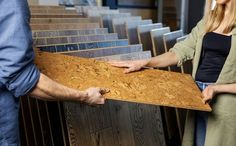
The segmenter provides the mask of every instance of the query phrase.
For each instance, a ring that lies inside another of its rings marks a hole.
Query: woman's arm
[[[198,38],[204,31],[204,22],[202,19],[197,25],[195,28],[193,28],[191,32],[185,40],[175,44],[175,46],[169,50],[170,51],[159,56],[152,58],[148,60],[130,61],[128,61],[110,62],[111,65],[118,67],[126,67],[129,69],[127,69],[123,72],[128,73],[138,71],[143,68],[146,67],[165,67],[178,64],[176,65],[180,66],[185,62],[188,60],[192,60],[194,56],[196,46]]]
[[[110,62],[111,65],[117,67],[126,67],[129,69],[127,69],[123,72],[128,73],[141,70],[142,68],[149,67],[159,67],[157,68],[165,67],[177,64],[178,60],[174,52],[168,52],[166,53],[165,53],[156,57],[154,57],[150,59],[145,60],[131,61],[114,61]]]
[[[203,97],[203,102],[205,103],[213,98],[214,98],[215,95],[221,93],[227,93],[236,94],[236,84],[224,84],[220,85],[210,85],[205,89],[204,89],[202,93],[204,98]]]
[[[85,102],[89,104],[103,104],[105,100],[103,96],[105,94],[110,91],[102,88],[90,88],[85,91],[79,91],[62,85],[52,80],[43,74],[40,74],[40,78],[37,84],[33,90],[28,94],[35,97],[46,100],[55,100],[74,101],[80,101]]]

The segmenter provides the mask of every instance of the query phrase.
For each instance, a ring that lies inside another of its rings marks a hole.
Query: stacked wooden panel
[[[137,27],[140,25],[152,24],[152,20],[142,20],[134,21],[130,20],[132,21],[126,21],[125,24],[126,31],[127,35],[127,37],[129,40],[130,44],[139,44],[138,36]]]
[[[66,8],[62,6],[59,7],[55,6],[30,6],[31,16],[31,18],[78,18],[82,17],[82,16],[78,14],[76,10],[66,10]]]
[[[117,18],[131,17],[131,14],[129,13],[121,13],[117,14],[101,14],[101,17],[103,22],[103,26],[106,28],[108,28],[108,30],[110,33],[115,32],[113,30],[112,19]]]
[[[156,24],[140,25],[138,26],[137,29],[139,41],[139,43],[143,44],[143,46],[144,50],[148,50],[152,51],[152,55],[153,55],[153,51],[152,42],[150,41],[151,39],[151,33],[150,33],[152,29],[155,29],[162,28],[163,25],[160,23],[154,23]]]

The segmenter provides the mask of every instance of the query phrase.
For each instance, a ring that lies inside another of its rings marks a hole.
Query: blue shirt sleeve
[[[27,2],[27,0],[1,0],[0,3],[1,8],[0,11],[0,85],[6,88],[11,92],[17,97],[27,94],[36,84],[39,80],[40,72],[34,64],[34,52],[32,46],[32,35],[29,23],[30,18],[30,14]]]

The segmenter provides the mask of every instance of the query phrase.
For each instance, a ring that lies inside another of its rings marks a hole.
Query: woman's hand
[[[210,85],[208,86],[204,89],[202,93],[203,95],[203,99],[202,100],[204,104],[208,102],[214,98],[214,97],[217,93],[217,85]]]
[[[124,73],[129,73],[141,70],[143,68],[149,63],[149,60],[139,60],[135,61],[113,61],[109,62],[112,66],[124,68],[129,68],[125,70]]]

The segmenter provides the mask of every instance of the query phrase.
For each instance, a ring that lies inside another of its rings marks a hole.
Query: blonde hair
[[[225,5],[216,4],[216,5],[212,10],[212,4],[213,0],[206,0],[205,14],[206,24],[206,32],[210,32],[216,30],[220,25],[224,18],[225,6]],[[232,30],[236,25],[236,0],[231,0],[232,2],[230,7],[229,8],[229,12],[230,12],[229,16],[227,16],[228,21],[226,22],[226,26],[223,31],[223,33],[230,33]]]

